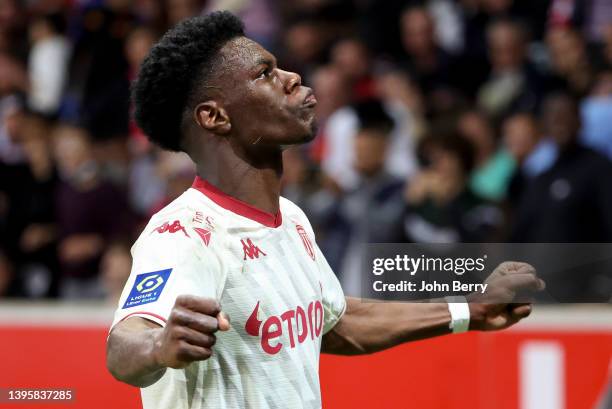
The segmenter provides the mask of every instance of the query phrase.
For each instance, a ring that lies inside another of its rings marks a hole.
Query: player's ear
[[[226,135],[231,129],[231,122],[226,110],[216,101],[212,100],[208,100],[197,105],[194,109],[194,119],[201,128],[220,135]]]

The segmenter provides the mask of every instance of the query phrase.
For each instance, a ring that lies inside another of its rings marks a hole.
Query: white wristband
[[[469,306],[465,297],[461,296],[457,296],[455,297],[445,297],[446,302],[447,300],[449,311],[451,316],[451,320],[449,327],[453,333],[460,333],[468,331],[469,327],[470,319],[470,313]]]

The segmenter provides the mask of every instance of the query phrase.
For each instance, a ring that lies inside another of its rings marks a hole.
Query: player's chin
[[[288,141],[284,141],[289,145],[300,144],[304,144],[310,142],[316,137],[318,128],[314,116],[309,118],[305,118],[300,121],[299,124],[294,131],[290,133],[291,136]]]
[[[318,129],[316,121],[313,120],[306,124],[305,129],[298,143],[306,143],[310,142],[316,138],[317,132]]]
[[[318,122],[317,122],[315,117],[313,116],[307,124],[307,132],[306,139],[308,139],[304,142],[309,142],[313,140],[316,136],[318,132]]]
[[[307,142],[311,141],[316,137],[318,130],[318,123],[316,119],[316,117],[314,113],[314,110],[312,110],[310,115],[307,116],[304,121],[304,125],[306,129],[307,139],[306,143]]]

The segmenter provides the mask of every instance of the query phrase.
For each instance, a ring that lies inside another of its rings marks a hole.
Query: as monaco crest
[[[311,258],[313,260],[315,260],[315,252],[314,247],[308,236],[307,232],[305,230],[301,225],[297,224],[296,223],[296,227],[297,231],[308,254]]]

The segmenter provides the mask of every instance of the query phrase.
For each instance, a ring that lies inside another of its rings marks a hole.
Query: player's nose
[[[291,94],[298,88],[301,86],[302,80],[300,75],[294,72],[286,71],[279,69],[280,76],[281,76],[284,89],[287,94]]]

